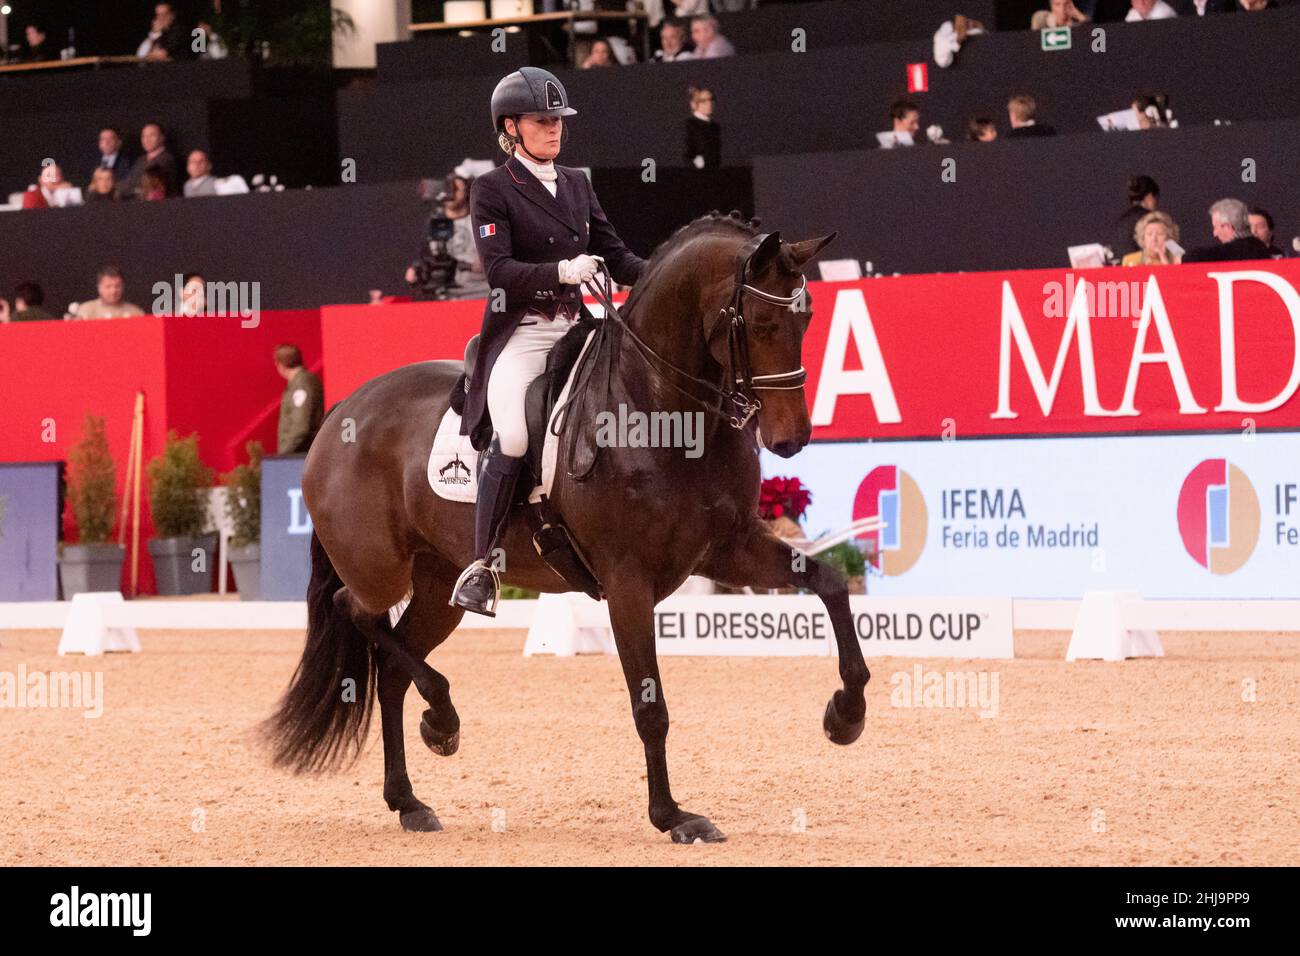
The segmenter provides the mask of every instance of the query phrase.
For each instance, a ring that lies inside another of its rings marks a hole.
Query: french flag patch
[[[495,235],[496,231],[496,227],[494,223],[490,223],[479,226],[479,237],[484,238]]]

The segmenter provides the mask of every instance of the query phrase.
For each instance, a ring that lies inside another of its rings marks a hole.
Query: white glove
[[[591,280],[597,274],[598,268],[597,262],[604,262],[602,257],[583,254],[571,260],[562,260],[558,263],[559,275],[559,281],[564,284],[572,284],[577,285]]]

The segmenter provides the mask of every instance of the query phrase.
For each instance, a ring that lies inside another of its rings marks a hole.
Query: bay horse
[[[681,227],[656,250],[622,309],[604,320],[610,362],[605,395],[588,384],[587,393],[608,407],[689,413],[703,405],[702,392],[731,399],[734,408],[711,407],[704,426],[703,453],[692,458],[671,447],[602,447],[588,473],[576,478],[568,465],[573,442],[561,444],[550,498],[606,593],[612,629],[647,767],[650,822],[678,844],[726,839],[706,817],[679,808],[670,791],[666,754],[669,715],[655,650],[654,607],[695,573],[732,586],[811,589],[823,600],[833,625],[842,687],[835,690],[822,717],[825,734],[836,744],[851,744],[864,730],[867,668],[855,634],[846,583],[839,571],[791,549],[756,517],[760,485],[759,444],[786,458],[808,443],[812,427],[802,384],[801,343],[812,313],[801,270],[835,235],[789,243],[758,231],[758,221],[713,212]],[[265,725],[276,764],[299,772],[332,769],[355,760],[366,741],[374,700],[379,699],[385,765],[383,797],[406,831],[442,830],[434,810],[415,796],[406,770],[402,702],[412,682],[427,705],[419,725],[424,744],[437,755],[452,755],[459,746],[459,722],[446,679],[424,659],[453,632],[464,612],[448,603],[457,574],[472,559],[474,506],[437,498],[426,476],[433,437],[464,367],[460,362],[428,361],[399,368],[368,382],[329,412],[306,457],[301,490],[313,522],[306,648],[277,710]],[[571,589],[536,553],[519,505],[504,537],[504,582],[544,593]],[[412,600],[394,628],[387,614],[410,590]],[[572,426],[590,426],[585,413]]]

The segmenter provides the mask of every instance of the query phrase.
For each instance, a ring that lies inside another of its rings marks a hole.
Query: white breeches
[[[549,321],[535,313],[529,313],[524,316],[494,363],[490,373],[487,395],[488,410],[503,454],[514,457],[524,456],[527,451],[529,439],[525,417],[525,396],[528,386],[544,372],[549,351],[575,324],[562,316]]]

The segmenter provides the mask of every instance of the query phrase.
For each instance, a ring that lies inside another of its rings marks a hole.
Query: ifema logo
[[[873,546],[875,567],[884,575],[892,576],[904,573],[917,562],[925,546],[928,523],[928,512],[919,486],[908,473],[894,465],[881,465],[868,473],[857,490],[853,508],[854,521],[868,517],[880,517],[884,526],[859,536]]]
[[[1256,492],[1244,472],[1224,459],[1206,459],[1193,468],[1182,484],[1177,505],[1177,518],[1179,531],[1186,549],[1193,559],[1214,574],[1230,574],[1244,565],[1253,552],[1259,536],[1260,508]]]

